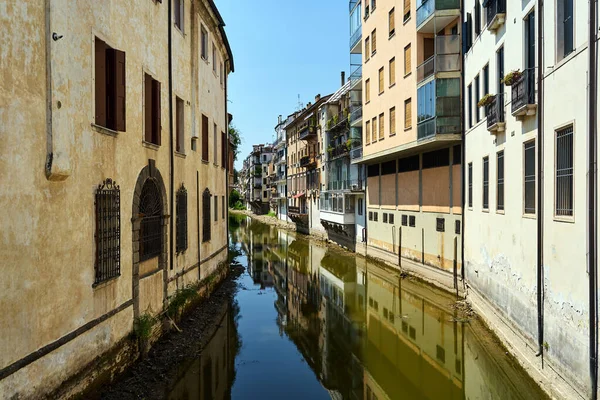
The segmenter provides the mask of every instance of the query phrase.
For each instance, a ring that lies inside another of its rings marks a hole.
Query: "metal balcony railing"
[[[362,158],[363,154],[363,150],[362,146],[351,150],[350,153],[350,158],[353,160]]]
[[[488,129],[499,123],[505,122],[504,107],[504,94],[502,93],[495,96],[491,103],[486,106],[487,126]]]
[[[417,17],[416,22],[417,28],[430,17],[435,11],[440,10],[445,10],[460,9],[460,0],[424,0],[421,4],[417,9]]]
[[[316,126],[314,125],[305,125],[307,126],[303,127],[298,136],[299,140],[304,140],[316,135]]]
[[[350,150],[349,146],[345,143],[343,143],[329,149],[328,150],[329,158],[330,160],[338,158],[344,156],[348,155]]]
[[[299,207],[293,206],[288,206],[288,213],[293,214],[306,214],[305,210],[303,210]]]
[[[486,6],[486,13],[488,26],[494,24],[496,16],[499,14],[506,14],[506,0],[488,0]]]
[[[512,113],[516,113],[520,109],[528,105],[536,104],[535,93],[535,68],[529,68],[524,71],[520,80],[516,82],[512,85],[511,108]]]
[[[364,190],[365,188],[364,181],[360,179],[353,180],[349,180],[333,181],[328,182],[327,187],[327,191],[344,190],[350,190],[354,191],[359,190]]]
[[[315,158],[311,156],[305,156],[300,159],[300,167],[307,167],[316,162]]]

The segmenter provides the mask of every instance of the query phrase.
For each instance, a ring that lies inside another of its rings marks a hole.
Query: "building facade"
[[[273,159],[275,166],[275,175],[274,180],[276,189],[273,197],[276,201],[276,211],[277,218],[284,221],[288,221],[287,212],[287,157],[286,134],[285,126],[290,122],[290,117],[283,121],[281,114],[278,119],[278,122],[275,128],[276,136],[275,142],[273,143],[274,153]]]
[[[84,373],[97,362],[107,368],[114,364],[111,358],[127,340],[138,316],[160,314],[178,289],[212,275],[227,258],[226,198],[227,194],[227,75],[233,71],[233,60],[221,16],[212,1],[183,2],[175,0],[171,15],[167,3],[135,0],[124,6],[109,6],[103,2],[86,2],[85,7],[66,1],[41,2],[3,10],[2,31],[14,33],[2,45],[10,56],[1,59],[0,101],[5,107],[0,114],[0,132],[5,141],[0,151],[3,179],[0,218],[7,233],[0,240],[0,252],[4,257],[0,308],[5,311],[0,318],[0,393],[7,398],[36,398],[48,393],[58,397],[75,395],[94,378]],[[136,20],[136,30],[129,29],[131,20]]]
[[[247,168],[247,182],[248,180],[247,196],[248,206],[251,211],[259,215],[268,213],[272,194],[269,182],[269,166],[272,160],[273,154],[273,149],[271,145],[266,144],[253,145],[253,150],[248,159]]]

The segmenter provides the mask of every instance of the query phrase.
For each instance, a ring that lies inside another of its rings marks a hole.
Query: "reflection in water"
[[[397,399],[532,399],[545,397],[534,382],[508,358],[476,320],[464,321],[451,309],[452,296],[400,277],[398,273],[354,255],[312,243],[305,238],[239,216],[230,222],[232,243],[238,243],[242,254],[237,260],[247,265],[248,274],[240,281],[246,288],[236,295],[241,320],[236,323],[228,316],[198,362],[190,368],[171,396],[176,399],[241,398],[272,398]],[[245,344],[239,352],[240,336]],[[277,335],[267,334],[275,328]]]

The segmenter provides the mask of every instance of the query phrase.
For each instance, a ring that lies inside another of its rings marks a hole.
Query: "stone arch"
[[[138,176],[133,196],[132,207],[132,252],[133,256],[132,269],[132,286],[134,318],[140,317],[140,303],[139,299],[140,287],[140,280],[159,272],[162,271],[163,275],[163,306],[166,306],[167,298],[167,275],[168,253],[168,224],[169,220],[168,209],[168,199],[164,181],[160,172],[155,166],[154,160],[149,160],[149,164],[142,169]],[[160,198],[156,207],[160,207],[161,241],[160,245],[161,249],[158,255],[158,269],[147,276],[140,276],[140,271],[141,229],[143,217],[141,213],[142,199],[145,184],[147,193],[149,187],[146,184],[153,184],[157,191]]]

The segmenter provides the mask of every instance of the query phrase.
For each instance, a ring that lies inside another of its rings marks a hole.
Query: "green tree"
[[[233,148],[234,162],[237,161],[237,158],[240,152],[241,138],[241,133],[234,125],[230,124],[229,129],[229,136],[230,136]]]
[[[239,192],[237,190],[233,189],[230,194],[229,197],[229,206],[233,208],[235,207],[237,203],[241,200],[241,196]]]

